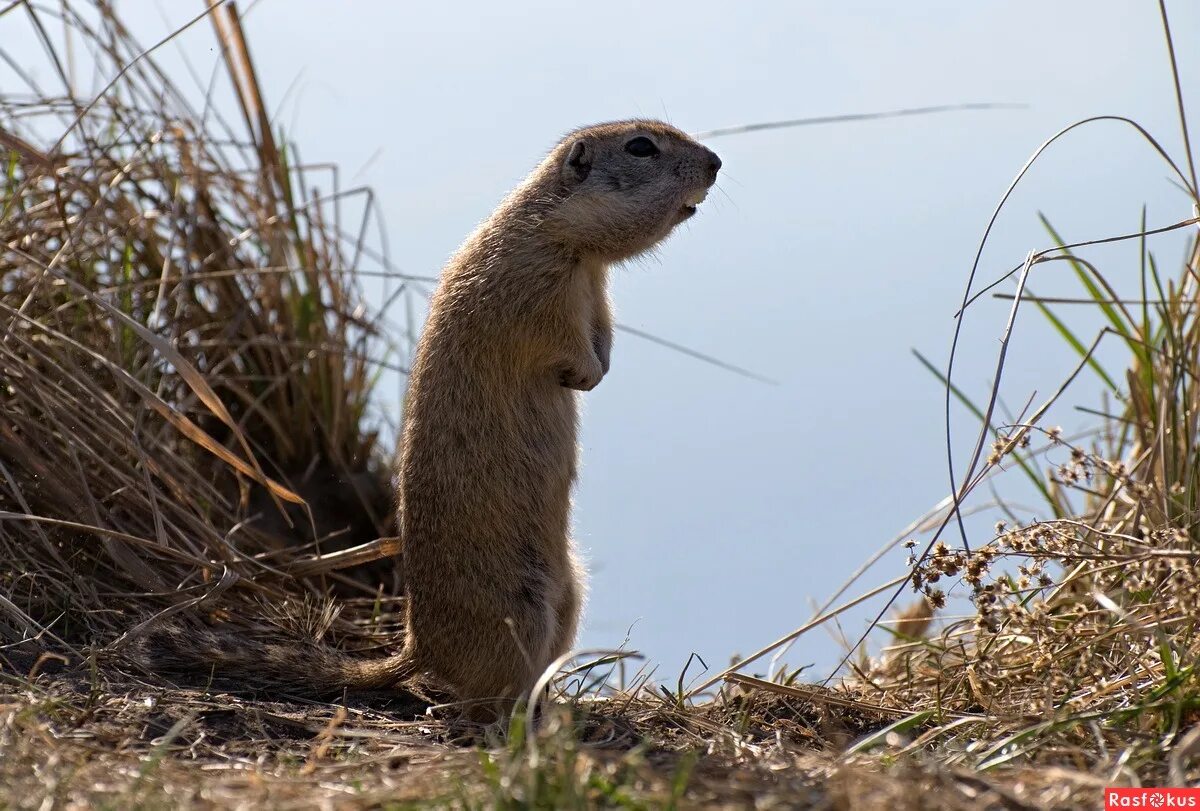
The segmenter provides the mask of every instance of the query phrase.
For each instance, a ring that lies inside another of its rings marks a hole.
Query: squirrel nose
[[[716,176],[722,165],[722,161],[718,155],[710,150],[707,150],[709,159],[708,168],[711,179],[715,181]]]

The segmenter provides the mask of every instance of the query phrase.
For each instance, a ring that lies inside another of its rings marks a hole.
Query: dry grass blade
[[[811,630],[822,625],[848,610],[886,591],[906,582],[910,577],[906,574],[878,586],[842,604],[836,608],[823,612],[812,620],[747,657],[741,659],[689,691],[688,697],[699,695],[744,667],[755,662]]]
[[[694,133],[693,137],[701,140],[773,129],[788,129],[797,127],[916,116],[934,115],[951,112],[984,110],[1021,109],[1026,105],[1003,103],[976,102],[968,103],[939,105],[874,112],[810,117],[797,119],[754,123],[708,130]]]
[[[308,577],[392,557],[398,556],[403,548],[400,537],[386,537],[335,552],[296,560],[281,567],[283,571],[294,577]]]

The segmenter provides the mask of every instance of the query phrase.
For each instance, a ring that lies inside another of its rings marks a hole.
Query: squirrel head
[[[631,258],[653,248],[681,223],[694,215],[716,178],[722,162],[715,153],[670,124],[651,120],[633,120],[589,126],[570,133],[552,152],[534,177],[553,183],[555,204],[542,223],[554,237],[573,250],[611,263]]]

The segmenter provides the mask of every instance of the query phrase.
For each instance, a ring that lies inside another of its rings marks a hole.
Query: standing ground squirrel
[[[722,166],[717,155],[671,125],[636,119],[587,127],[571,132],[471,235],[445,266],[409,377],[398,472],[398,507],[406,597],[407,635],[403,651],[389,658],[363,661],[317,645],[270,644],[238,653],[235,644],[192,633],[155,646],[161,660],[197,659],[220,675],[323,692],[394,687],[415,676],[427,677],[467,702],[526,696],[546,668],[575,642],[584,578],[569,536],[570,499],[577,458],[577,393],[595,388],[609,368],[613,326],[606,285],[609,266],[650,250],[696,211]]]

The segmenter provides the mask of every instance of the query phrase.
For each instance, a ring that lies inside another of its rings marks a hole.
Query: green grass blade
[[[1029,299],[1047,319],[1059,335],[1065,341],[1074,349],[1079,356],[1087,358],[1087,363],[1113,392],[1118,392],[1118,386],[1094,357],[1088,357],[1088,349],[1061,319],[1056,316],[1051,309],[1033,295],[1031,290]]]
[[[1117,298],[1111,295],[1111,291],[1102,290],[1086,267],[1074,258],[1070,251],[1064,249],[1064,255],[1090,296],[1096,303],[1117,332],[1129,340],[1133,337],[1128,320],[1118,313],[1114,305],[1108,300]],[[1061,248],[1066,244],[1044,215],[1039,213],[1039,219],[1057,245]]]
[[[903,733],[920,726],[934,715],[934,710],[925,710],[913,714],[899,720],[878,731],[867,736],[845,751],[847,756],[869,751],[885,743],[887,738],[894,733]]]

